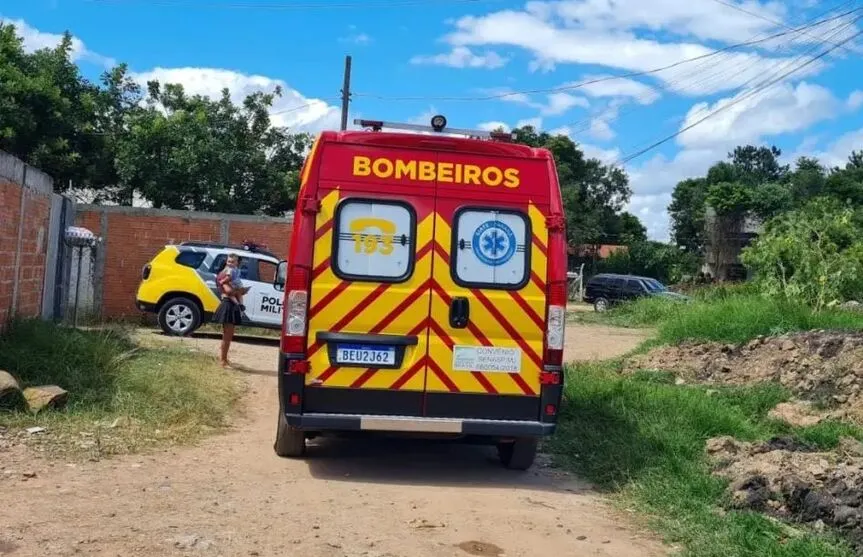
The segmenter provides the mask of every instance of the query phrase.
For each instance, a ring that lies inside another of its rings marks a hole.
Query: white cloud
[[[517,121],[515,127],[531,126],[537,131],[541,131],[543,120],[539,117],[530,118],[522,119]]]
[[[502,57],[493,51],[487,51],[482,54],[477,54],[472,51],[466,46],[456,46],[449,53],[427,56],[416,56],[411,59],[411,63],[416,64],[423,64],[440,65],[458,68],[477,68],[496,69],[502,67],[508,62],[507,58]]]
[[[545,95],[546,102],[539,102],[534,100],[530,95],[520,92],[515,92],[506,88],[499,88],[495,89],[486,89],[482,91],[491,98],[495,98],[500,101],[521,104],[538,110],[542,116],[558,116],[564,114],[575,107],[590,108],[590,103],[587,99],[565,92],[556,92]]]
[[[504,122],[496,121],[491,121],[487,122],[483,122],[477,125],[478,129],[486,131],[494,131],[498,129],[502,129],[506,132],[509,132],[511,129],[509,125]]]
[[[175,83],[182,84],[187,93],[205,95],[217,99],[224,88],[229,89],[232,101],[239,104],[248,95],[257,91],[271,92],[279,85],[282,90],[282,96],[275,99],[271,112],[271,119],[274,125],[287,127],[296,132],[308,132],[312,133],[327,129],[338,129],[340,122],[340,109],[320,99],[309,98],[291,88],[282,80],[259,75],[249,75],[226,69],[188,67],[184,68],[156,68],[147,72],[133,73],[132,77],[142,85],[151,80],[157,80],[161,83]]]
[[[699,103],[693,106],[688,113],[681,129],[693,124],[716,110],[723,110],[678,136],[678,144],[688,148],[719,146],[726,146],[759,141],[765,137],[803,130],[817,122],[837,116],[841,110],[841,103],[830,91],[822,86],[803,82],[797,85],[783,84],[748,97],[749,90],[732,97],[721,99],[712,105],[708,103]]]
[[[63,35],[41,31],[27,24],[23,19],[11,19],[0,17],[0,23],[14,26],[18,35],[22,38],[25,51],[30,52],[46,48],[54,48],[61,42]],[[74,61],[88,62],[108,68],[116,64],[115,60],[92,51],[88,49],[82,40],[72,36],[70,58]]]
[[[850,94],[847,103],[849,110],[856,110],[863,106],[863,90],[856,90]]]
[[[593,118],[590,122],[588,133],[595,139],[602,141],[608,141],[614,138],[616,134],[612,129],[608,121],[601,118]]]
[[[565,85],[565,86],[577,86],[579,90],[593,97],[613,97],[618,98],[623,97],[630,98],[643,105],[647,105],[651,104],[660,98],[660,94],[653,88],[640,82],[631,79],[621,78],[602,81],[590,82],[595,80],[607,78],[607,75],[596,75],[592,76],[584,76],[581,82],[586,84],[579,86],[578,82]]]
[[[828,145],[826,149],[809,155],[819,159],[821,163],[828,167],[838,166],[843,168],[848,161],[848,157],[852,151],[860,151],[863,147],[863,128],[850,132],[841,136]]]
[[[577,25],[586,29],[611,31],[625,29],[640,29],[652,31],[665,30],[680,36],[691,36],[703,40],[715,40],[727,42],[741,42],[752,36],[777,27],[766,20],[783,21],[787,9],[779,2],[762,3],[752,0],[742,2],[740,6],[756,15],[746,14],[718,3],[700,2],[689,0],[665,0],[657,2],[645,2],[641,0],[568,0],[560,2],[531,2],[528,6],[530,10],[546,19],[558,18],[567,26]]]
[[[706,46],[691,42],[665,42],[636,36],[634,28],[660,28],[667,33],[675,33],[677,19],[668,15],[666,8],[672,4],[677,10],[685,2],[690,14],[696,9],[706,28],[700,30],[702,35],[720,34],[740,33],[739,28],[727,23],[733,20],[717,16],[712,19],[704,14],[705,3],[688,0],[667,0],[658,3],[639,0],[579,0],[569,0],[550,5],[534,3],[525,11],[503,10],[479,17],[467,16],[455,21],[455,30],[443,38],[454,47],[503,45],[520,47],[531,52],[537,58],[534,67],[550,68],[559,63],[597,65],[629,71],[645,71],[672,64],[684,59],[711,54],[714,50]],[[776,71],[778,66],[789,68],[795,58],[791,56],[782,58],[764,56],[751,52],[726,52],[710,57],[709,62],[689,64],[655,74],[673,90],[685,94],[705,94],[736,89]],[[562,18],[559,13],[568,6],[573,9],[586,4],[597,8],[601,3],[614,25],[593,25]],[[656,12],[656,23],[649,26],[636,23],[620,15],[622,5],[636,11],[644,21],[652,10]],[[796,75],[808,75],[824,67],[822,63],[813,63]],[[753,18],[749,16],[744,34],[749,38]]]

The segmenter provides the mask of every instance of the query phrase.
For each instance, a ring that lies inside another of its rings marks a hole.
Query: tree
[[[668,208],[671,224],[672,237],[675,244],[689,253],[697,254],[702,252],[704,245],[706,201],[708,189],[708,181],[704,178],[694,178],[680,181],[673,190],[671,203]]]
[[[537,132],[531,125],[513,129],[516,142],[533,147],[547,148],[553,154],[557,168],[566,216],[568,240],[573,244],[618,243],[618,238],[640,238],[639,229],[635,224],[638,218],[631,214],[622,222],[620,212],[631,197],[631,191],[626,173],[618,167],[604,165],[601,161],[587,157],[570,138],[564,135],[552,135],[545,132]]]
[[[105,185],[106,176],[101,174],[95,160],[103,156],[103,139],[97,135],[97,118],[96,111],[99,88],[85,80],[71,59],[72,37],[67,32],[55,48],[39,50],[29,54],[24,52],[23,41],[17,34],[14,26],[0,23],[0,148],[51,175],[58,189],[65,190],[70,183],[89,183],[97,188]]]
[[[293,208],[299,184],[298,174],[311,139],[306,135],[289,135],[285,129],[272,126],[268,111],[280,89],[268,94],[258,92],[247,96],[240,107],[233,105],[227,89],[217,101],[199,95],[188,96],[181,85],[153,82],[148,83],[147,109],[132,112],[118,145],[117,162],[119,175],[125,187],[138,192],[156,207],[209,211],[279,215]]]
[[[749,247],[743,251],[742,261],[755,271],[757,284],[763,292],[809,303],[817,310],[832,302],[859,298],[863,293],[863,216],[860,211],[831,198],[818,198],[797,209],[777,217],[769,222],[764,233]]]

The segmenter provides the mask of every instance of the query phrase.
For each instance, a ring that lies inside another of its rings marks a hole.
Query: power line
[[[619,106],[612,106],[598,114],[592,114],[575,122],[566,125],[565,127],[570,128],[573,135],[584,131],[596,119],[602,119],[607,115],[613,114],[619,110]],[[854,10],[820,21],[816,21],[830,13],[842,8],[848,4],[852,4],[855,0],[850,0],[842,3],[830,9],[815,16],[805,24],[813,28],[835,20],[844,18]],[[722,79],[732,73],[738,74],[747,72],[757,61],[743,68],[739,66],[727,68],[717,73],[712,74],[702,79],[700,83]],[[667,86],[657,82],[655,86],[667,92],[671,89],[684,83],[683,79],[671,81]],[[615,119],[638,110],[642,106],[633,106],[624,109],[615,115]],[[832,28],[826,32],[826,36],[850,25],[847,21],[843,24]],[[749,79],[737,88],[742,89],[761,75],[757,75]],[[779,45],[776,50],[781,50],[791,45],[793,41],[788,41],[783,45]],[[825,40],[823,36],[814,36],[822,43],[833,43]],[[702,61],[695,68],[706,66],[707,61]],[[762,34],[753,36],[750,40],[754,40]],[[768,40],[774,37],[770,36]]]
[[[762,43],[806,29],[815,27],[847,16],[863,9],[858,7],[835,16],[787,30],[764,38],[750,40],[734,44],[694,57],[679,60],[673,63],[648,70],[638,71],[592,79],[565,86],[552,88],[514,91],[503,93],[481,96],[390,96],[368,93],[352,93],[354,97],[359,97],[389,101],[483,101],[496,100],[514,96],[533,94],[541,94],[572,91],[589,85],[621,79],[626,79],[659,73],[689,63],[710,58],[731,50]]]
[[[314,106],[320,102],[324,102],[326,104],[327,101],[335,101],[340,99],[337,97],[326,97],[324,98],[311,100],[311,101],[305,104],[290,108],[291,109],[286,109],[270,112],[269,113],[270,116],[284,114],[293,112]]]
[[[775,84],[796,73],[861,35],[863,31],[859,31],[794,68],[767,82],[753,89],[749,92],[718,108],[692,123],[638,151],[627,156],[619,161],[618,165],[624,165],[633,160],[690,130],[716,115],[765,90]],[[860,19],[859,16],[854,22]]]
[[[751,16],[784,28],[790,29],[792,28],[785,23],[752,11],[734,3],[726,0],[712,0],[712,1]],[[824,42],[835,45],[838,43],[836,43],[815,37],[804,32],[803,34]],[[857,54],[855,52],[843,44],[838,45],[851,53]]]

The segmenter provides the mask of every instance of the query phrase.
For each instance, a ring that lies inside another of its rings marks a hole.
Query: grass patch
[[[569,368],[565,402],[557,435],[549,439],[549,448],[563,464],[604,488],[618,492],[622,502],[648,514],[653,526],[665,535],[668,541],[683,546],[683,555],[703,557],[771,556],[778,557],[828,557],[853,555],[849,546],[837,538],[804,530],[796,531],[757,513],[721,509],[726,500],[725,481],[713,476],[704,453],[705,440],[715,436],[730,435],[743,440],[761,440],[782,433],[791,433],[816,445],[830,445],[846,432],[857,435],[857,431],[843,430],[844,425],[827,424],[796,430],[766,418],[769,409],[789,396],[782,388],[769,386],[710,389],[694,386],[674,386],[661,374],[640,374],[631,377],[618,374],[614,363],[580,365]]]
[[[619,306],[604,314],[584,312],[570,315],[570,320],[588,323],[602,323],[614,326],[631,327],[655,327],[658,333],[657,341],[662,344],[678,344],[686,340],[742,343],[761,335],[768,336],[815,329],[833,329],[856,330],[863,329],[863,313],[832,309],[815,312],[805,305],[741,292],[731,289],[718,289],[714,291],[703,292],[700,297],[686,304],[657,298],[646,298]]]
[[[240,392],[239,379],[217,366],[214,358],[179,347],[169,346],[148,347],[139,345],[122,329],[76,330],[38,321],[20,321],[12,324],[0,339],[0,367],[12,373],[24,387],[45,384],[56,384],[70,392],[68,406],[60,411],[44,411],[36,415],[25,412],[0,412],[0,424],[13,430],[33,426],[46,427],[46,435],[31,436],[52,451],[83,453],[98,456],[131,452],[163,443],[184,443],[194,441],[214,429],[225,426]]]

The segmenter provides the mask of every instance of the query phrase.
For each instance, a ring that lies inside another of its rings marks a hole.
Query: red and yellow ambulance
[[[505,142],[503,134],[448,129],[444,117],[435,116],[431,127],[363,120],[356,122],[369,131],[324,132],[317,138],[303,168],[288,261],[280,268],[276,286],[285,290],[279,373],[280,410],[275,450],[281,456],[303,456],[307,438],[331,431],[369,431],[448,435],[497,444],[502,462],[513,469],[528,469],[533,462],[539,439],[555,430],[563,383],[562,360],[566,296],[565,228],[561,196],[554,160],[549,151]]]

